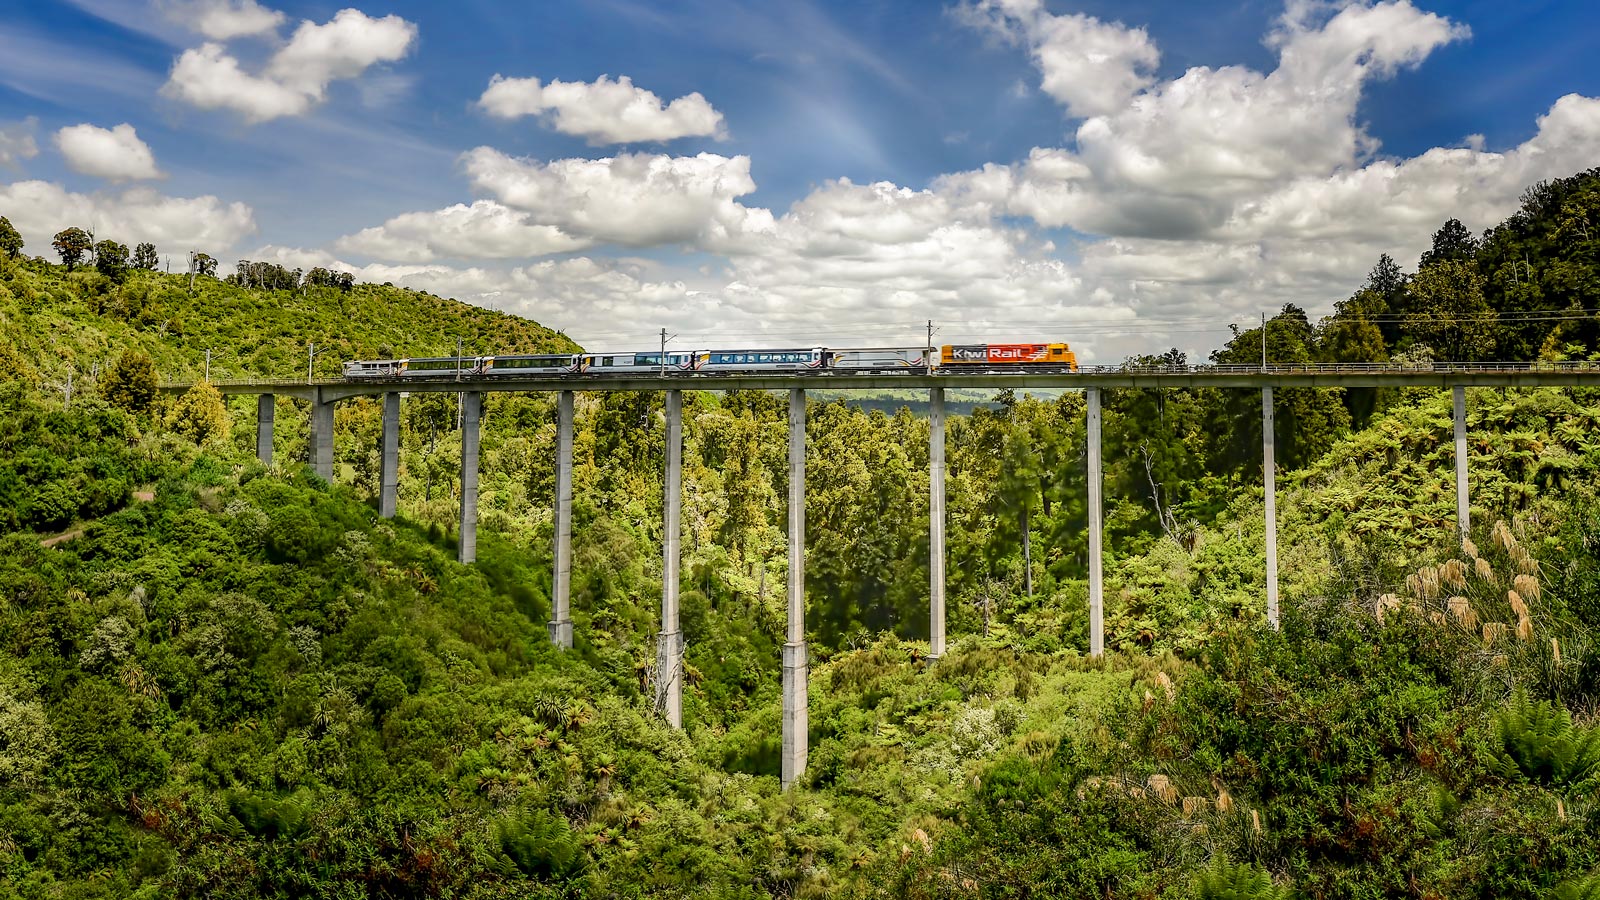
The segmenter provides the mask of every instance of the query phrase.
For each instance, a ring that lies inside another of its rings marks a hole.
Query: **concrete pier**
[[[1263,475],[1264,480],[1266,580],[1266,612],[1268,623],[1275,629],[1279,624],[1279,601],[1275,472],[1275,421],[1273,388],[1262,388]]]
[[[1470,519],[1465,390],[1464,386],[1458,385],[1453,388],[1453,405],[1456,488],[1459,537],[1464,541],[1468,539],[1470,532]]]
[[[475,562],[479,466],[480,430],[482,395],[477,392],[464,392],[462,397],[460,529],[459,527],[458,558],[462,564]]]
[[[258,399],[257,456],[262,465],[271,467],[273,456],[274,425],[275,415],[275,394],[261,394]]]
[[[664,495],[662,623],[658,643],[658,682],[657,705],[672,728],[682,728],[682,701],[684,637],[680,628],[679,601],[682,434],[682,391],[670,390],[666,392],[666,450]]]
[[[335,404],[331,401],[324,401],[322,388],[317,388],[312,394],[310,424],[311,460],[315,473],[324,480],[332,482],[334,473],[334,410]]]
[[[804,773],[808,749],[808,701],[807,684],[808,660],[804,623],[806,398],[804,389],[790,389],[789,406],[789,466],[787,639],[782,649],[782,741],[781,784],[785,790],[794,785]]]
[[[557,458],[556,463],[556,493],[554,515],[554,575],[552,589],[552,620],[548,625],[549,636],[556,646],[569,649],[573,646],[573,625],[570,612],[572,467],[574,396],[573,391],[560,391],[558,400]]]
[[[1089,585],[1090,655],[1095,658],[1102,657],[1104,649],[1104,618],[1102,564],[1102,487],[1101,432],[1101,396],[1099,387],[1086,390],[1087,400],[1087,459],[1088,463]]]
[[[393,519],[397,510],[398,463],[400,424],[400,395],[397,391],[383,394],[382,432],[380,454],[380,517]]]
[[[930,582],[930,660],[942,657],[945,651],[945,436],[945,396],[943,388],[931,388],[930,393],[930,537],[929,560]]]

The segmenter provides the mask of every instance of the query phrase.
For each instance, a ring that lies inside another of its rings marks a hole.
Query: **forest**
[[[784,792],[777,781],[786,567],[784,397],[757,392],[685,394],[682,618],[688,646],[683,731],[668,728],[652,705],[661,566],[663,397],[647,393],[579,394],[574,476],[573,651],[548,643],[554,407],[546,396],[485,396],[477,563],[454,562],[460,450],[455,396],[412,394],[403,404],[399,518],[377,517],[378,403],[340,403],[332,484],[307,468],[305,408],[279,398],[274,468],[254,461],[254,399],[226,400],[202,378],[331,375],[343,359],[480,350],[575,350],[569,338],[524,320],[407,289],[249,263],[218,280],[213,259],[181,274],[154,271],[155,254],[71,238],[38,258],[0,217],[0,867],[7,894],[28,898],[581,897],[1591,898],[1600,886],[1600,389],[1469,390],[1473,533],[1456,535],[1449,395],[1432,389],[1278,391],[1282,630],[1265,627],[1259,398],[1249,390],[1111,390],[1105,395],[1107,655],[1087,657],[1084,401],[1075,391],[1044,398],[1003,391],[948,426],[949,652],[927,661],[928,422],[915,413],[825,399],[808,408],[806,621],[811,649],[809,768]],[[1319,322],[1294,305],[1215,350],[1213,362],[1338,361],[1600,359],[1600,169],[1530,187],[1517,214],[1480,236],[1447,221],[1410,273],[1388,256]],[[160,381],[201,381],[181,396],[160,392]]]

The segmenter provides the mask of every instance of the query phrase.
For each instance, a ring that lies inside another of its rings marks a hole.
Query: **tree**
[[[182,395],[174,406],[168,419],[170,429],[199,445],[227,436],[229,424],[225,406],[219,390],[209,382],[198,382]]]
[[[125,351],[101,378],[99,389],[100,395],[113,405],[132,412],[145,412],[151,408],[156,398],[159,381],[154,361],[145,353],[131,349]]]
[[[159,264],[159,259],[155,246],[148,242],[140,242],[135,249],[132,260],[133,267],[150,271],[156,270]]]
[[[1484,279],[1471,260],[1439,259],[1423,267],[1411,281],[1413,308],[1405,320],[1405,329],[1413,339],[1432,348],[1436,359],[1452,362],[1476,361],[1489,358],[1495,346],[1495,317],[1484,295]]]
[[[84,256],[93,246],[92,236],[81,228],[70,227],[54,235],[52,245],[70,271],[83,260]]]
[[[1419,262],[1419,270],[1436,262],[1449,260],[1470,262],[1474,259],[1479,247],[1478,242],[1459,220],[1451,218],[1433,235],[1431,248],[1424,252]]]
[[[24,246],[24,241],[21,235],[10,222],[8,218],[0,215],[0,252],[9,258],[14,259],[19,255]]]
[[[129,265],[129,253],[126,245],[109,239],[101,241],[94,245],[95,265],[98,271],[115,282],[120,283],[126,279]]]
[[[195,257],[195,266],[198,274],[211,277],[215,277],[217,266],[217,260],[206,253],[198,253]]]

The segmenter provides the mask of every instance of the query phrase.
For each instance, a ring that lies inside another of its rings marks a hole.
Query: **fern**
[[[1600,900],[1600,873],[1586,877],[1569,880],[1557,885],[1549,895],[1550,900]]]
[[[1274,886],[1268,872],[1250,863],[1231,864],[1225,857],[1218,856],[1210,869],[1197,874],[1194,887],[1197,900],[1292,900],[1294,895],[1291,888]]]
[[[1532,701],[1520,690],[1508,707],[1496,715],[1495,730],[1500,746],[1496,751],[1493,762],[1496,769],[1507,778],[1520,777],[1532,782],[1553,787],[1581,789],[1600,776],[1600,729],[1585,729],[1573,726],[1569,711],[1548,701]]]
[[[528,814],[503,820],[496,826],[496,835],[502,851],[511,864],[526,876],[561,880],[569,880],[582,876],[589,862],[578,837],[564,818],[542,810],[535,810]]]

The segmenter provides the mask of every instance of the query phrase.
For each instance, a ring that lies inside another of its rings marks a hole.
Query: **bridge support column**
[[[1090,652],[1092,658],[1102,657],[1104,648],[1102,553],[1102,485],[1101,436],[1101,396],[1099,388],[1087,388],[1087,452],[1088,470],[1089,578]]]
[[[574,639],[570,608],[572,467],[574,396],[573,391],[560,391],[558,398],[558,412],[555,507],[554,512],[554,575],[552,589],[552,620],[548,625],[548,632],[553,643],[559,648],[572,649]]]
[[[1456,488],[1458,524],[1461,540],[1467,540],[1470,532],[1469,490],[1466,421],[1465,387],[1458,385],[1453,388],[1453,405]]]
[[[380,517],[393,518],[397,511],[398,459],[400,424],[400,393],[387,391],[383,396],[382,436],[380,454]]]
[[[275,394],[260,394],[258,400],[257,457],[261,464],[268,467],[272,466],[275,410]]]
[[[681,390],[667,390],[666,395],[666,456],[664,498],[662,625],[658,641],[657,705],[672,728],[681,728],[684,637],[680,629],[679,602],[682,430],[682,409]]]
[[[310,455],[315,473],[324,480],[332,482],[334,473],[334,402],[324,400],[321,387],[313,391],[311,402],[310,435],[311,451]]]
[[[945,646],[945,402],[944,388],[930,389],[930,538],[929,559],[930,581],[930,661],[944,656]]]
[[[782,651],[782,689],[783,693],[781,783],[784,790],[794,785],[804,773],[808,748],[808,695],[807,684],[808,660],[804,624],[806,398],[804,389],[790,390],[789,407],[789,462],[787,639]]]
[[[1275,420],[1273,387],[1264,387],[1262,391],[1263,473],[1264,482],[1266,579],[1266,614],[1269,625],[1275,629],[1279,626],[1279,599],[1275,473]]]
[[[462,396],[462,423],[460,523],[458,549],[458,560],[464,564],[470,564],[476,560],[476,537],[482,395],[477,392],[465,392]]]

